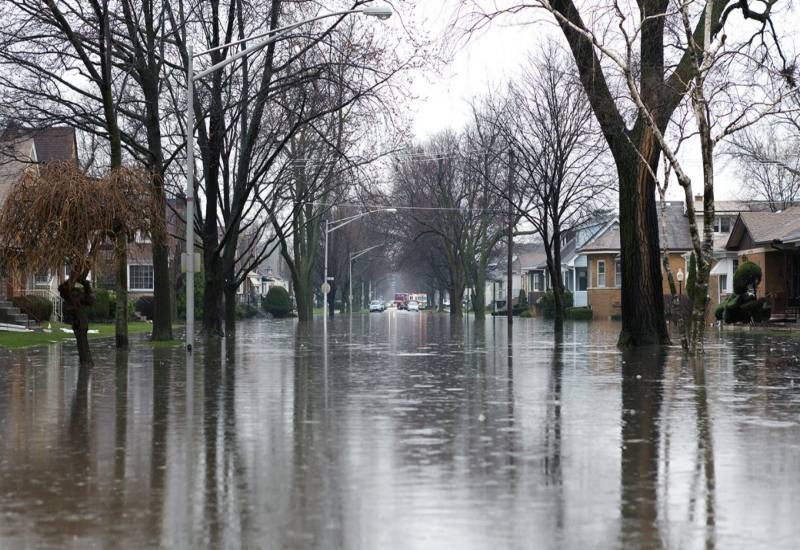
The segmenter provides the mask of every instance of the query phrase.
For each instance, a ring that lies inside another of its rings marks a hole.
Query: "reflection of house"
[[[728,252],[735,255],[730,262],[752,261],[762,268],[762,281],[756,291],[758,295],[768,297],[772,305],[773,313],[779,315],[786,313],[787,308],[795,309],[800,306],[800,221],[800,207],[794,206],[780,212],[743,212],[736,218],[725,247]]]

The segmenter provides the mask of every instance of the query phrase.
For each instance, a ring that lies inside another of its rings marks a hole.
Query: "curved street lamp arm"
[[[249,41],[255,40],[267,36],[281,34],[295,29],[301,26],[327,18],[346,15],[363,12],[357,9],[343,11],[326,13],[312,18],[254,35],[241,39],[229,42],[200,52],[194,54],[195,58],[215,51]],[[275,36],[260,44],[260,47],[280,38],[279,36]]]
[[[383,244],[379,244],[367,248],[355,253],[351,254],[351,261],[353,261],[373,250],[384,246]]]

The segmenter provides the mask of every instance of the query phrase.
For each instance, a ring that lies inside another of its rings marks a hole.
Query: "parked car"
[[[407,304],[407,310],[410,312],[418,312],[420,311],[419,304],[418,302],[414,301],[409,301]]]
[[[398,304],[397,302],[397,307],[398,311],[406,310],[407,312],[408,308],[408,304],[405,302],[399,302]]]
[[[382,301],[378,300],[374,300],[370,302],[369,309],[370,312],[383,312],[385,308],[384,304]]]

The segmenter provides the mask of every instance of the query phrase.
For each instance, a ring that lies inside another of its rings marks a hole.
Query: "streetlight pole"
[[[187,145],[186,156],[187,160],[186,173],[187,180],[186,187],[186,227],[185,244],[186,252],[184,258],[186,274],[186,330],[185,341],[187,351],[192,352],[194,337],[194,323],[195,319],[194,292],[196,267],[194,263],[195,258],[194,249],[194,213],[195,209],[194,200],[194,78],[193,47],[189,44],[187,50],[188,63],[187,72],[187,102],[186,123]]]
[[[186,250],[183,260],[186,277],[186,329],[185,342],[187,351],[192,352],[194,337],[194,291],[196,267],[194,248],[195,235],[194,230],[195,206],[194,177],[194,83],[205,76],[221,69],[239,59],[257,51],[276,41],[289,37],[290,32],[302,26],[322,19],[353,14],[360,14],[385,20],[392,16],[393,12],[390,6],[380,4],[378,5],[369,5],[356,9],[322,14],[306,20],[228,43],[194,54],[191,44],[187,44],[187,104],[185,117],[186,123],[186,179]],[[246,48],[198,73],[194,72],[194,58],[224,48],[237,45],[247,41],[264,37],[268,37],[257,44]],[[326,232],[326,283],[327,281],[327,230]]]

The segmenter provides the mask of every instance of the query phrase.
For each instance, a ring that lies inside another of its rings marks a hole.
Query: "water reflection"
[[[665,355],[661,349],[628,351],[621,356],[622,383],[621,432],[621,489],[620,506],[622,542],[623,547],[658,548],[662,546],[658,518],[659,454],[661,410],[662,403]]]
[[[796,340],[733,334],[712,342],[702,364],[685,360],[677,350],[621,354],[614,348],[616,325],[567,323],[555,340],[552,326],[533,320],[518,320],[510,330],[504,319],[454,325],[444,316],[394,314],[337,319],[328,325],[327,343],[319,330],[289,322],[245,323],[234,340],[210,340],[189,357],[180,349],[137,344],[129,354],[100,343],[94,369],[80,369],[69,345],[0,354],[0,548],[32,547],[315,548],[661,548],[792,548],[800,534],[794,518],[800,481],[800,395]]]

